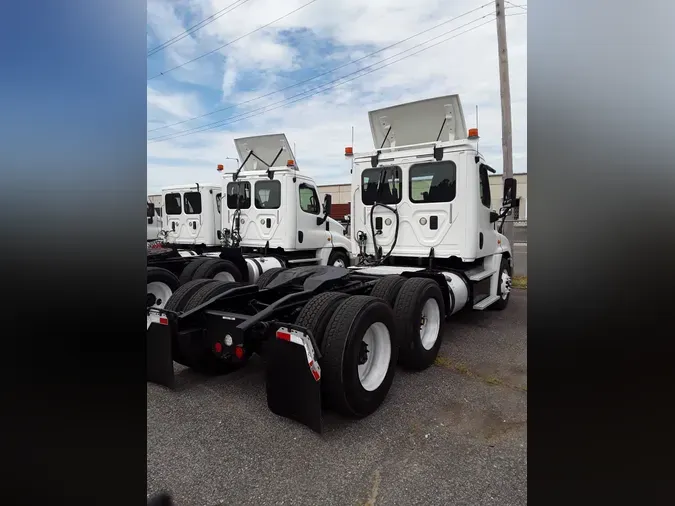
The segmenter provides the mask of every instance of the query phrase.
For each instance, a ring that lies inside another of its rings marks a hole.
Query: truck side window
[[[456,195],[456,166],[454,162],[448,160],[446,161],[421,163],[412,165],[409,171],[410,197],[411,202],[416,203],[434,203],[449,202],[453,201]]]
[[[321,211],[319,203],[318,196],[315,189],[311,186],[302,182],[299,186],[299,190],[300,206],[303,211],[312,214],[319,215]]]
[[[271,181],[258,181],[255,185],[255,207],[259,209],[279,209],[281,202],[281,183],[275,179]]]
[[[217,193],[216,196],[216,201],[217,209],[218,213],[222,213],[222,195],[221,193]]]
[[[487,169],[481,165],[479,170],[480,182],[480,198],[483,205],[489,209],[491,208],[490,184]]]
[[[170,193],[165,195],[165,207],[167,215],[180,215],[182,212],[182,204],[181,206],[182,199],[180,193]]]
[[[201,195],[199,192],[186,192],[184,195],[184,206],[186,214],[201,214],[202,210],[202,206]]]

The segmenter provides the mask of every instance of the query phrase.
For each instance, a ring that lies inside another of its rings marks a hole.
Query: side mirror
[[[508,178],[504,180],[503,205],[505,207],[510,206],[516,201],[517,195],[517,182],[515,178]]]
[[[330,194],[326,194],[324,200],[324,212],[325,216],[329,216],[331,211],[332,205],[332,197]]]
[[[490,223],[494,223],[498,221],[499,219],[499,213],[498,213],[495,211],[491,210],[490,213]]]
[[[153,203],[147,203],[147,217],[150,218],[154,217],[155,211],[155,207]]]

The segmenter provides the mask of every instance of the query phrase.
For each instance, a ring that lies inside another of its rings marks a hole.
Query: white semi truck
[[[174,383],[173,361],[205,373],[220,374],[244,365],[253,352],[265,356],[267,401],[272,412],[290,418],[322,432],[322,405],[345,415],[360,418],[374,412],[384,400],[392,384],[397,364],[412,370],[424,370],[433,364],[441,345],[444,321],[464,308],[477,310],[506,308],[510,297],[513,256],[509,242],[495,227],[504,220],[516,198],[516,180],[506,179],[502,207],[498,212],[490,210],[488,172],[492,171],[469,138],[459,97],[451,95],[369,112],[374,151],[355,155],[352,185],[352,252],[358,263],[349,267],[316,265],[273,269],[262,274],[253,286],[206,279],[191,280],[174,293],[164,308],[148,310],[147,349],[148,380],[171,387]],[[262,226],[274,213],[256,218]]]
[[[300,173],[285,134],[274,134],[234,140],[242,164],[235,173],[223,174],[221,184],[197,184],[172,186],[162,189],[163,209],[163,248],[148,248],[147,307],[161,308],[179,286],[194,279],[214,279],[225,281],[254,283],[266,270],[296,265],[322,265],[349,266],[351,245],[341,224],[329,217],[332,198],[327,194],[322,210],[318,189],[311,177]],[[222,172],[222,164],[217,169]]]

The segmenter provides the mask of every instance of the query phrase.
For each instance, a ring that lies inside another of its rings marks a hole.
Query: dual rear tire
[[[215,258],[205,258],[201,257],[190,261],[183,270],[179,278],[181,285],[188,283],[189,281],[201,279],[212,279],[224,282],[241,282],[243,278],[242,274],[236,265],[232,261]]]
[[[295,323],[310,331],[322,355],[322,393],[326,405],[342,415],[360,418],[373,413],[381,405],[392,385],[397,363],[411,370],[424,370],[434,363],[441,345],[442,324],[444,319],[444,303],[441,291],[434,280],[422,278],[405,279],[399,276],[387,276],[376,284],[370,296],[351,296],[337,292],[328,292],[315,296],[304,306]]]

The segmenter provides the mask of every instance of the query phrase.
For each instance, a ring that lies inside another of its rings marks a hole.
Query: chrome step
[[[492,304],[496,302],[500,299],[500,296],[496,295],[492,295],[487,297],[476,304],[473,307],[474,310],[483,310],[490,306]]]
[[[317,258],[309,258],[305,259],[297,259],[289,260],[286,262],[290,264],[309,263],[315,263],[319,261],[319,259]]]
[[[489,277],[493,275],[497,270],[488,270],[481,268],[480,269],[472,270],[467,271],[466,274],[471,281],[475,282],[480,281]]]

